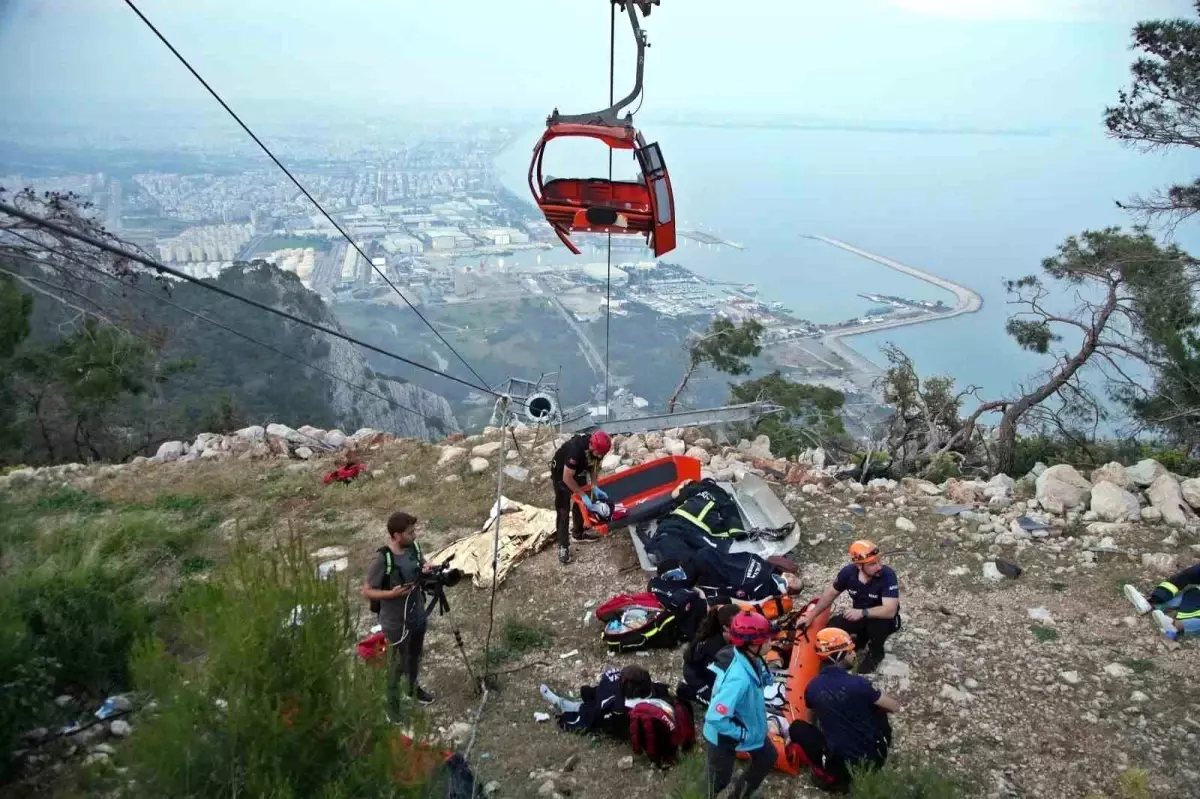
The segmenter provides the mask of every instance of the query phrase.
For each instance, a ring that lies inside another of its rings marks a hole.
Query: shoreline
[[[983,297],[974,290],[933,274],[856,247],[840,240],[818,235],[802,235],[803,238],[822,242],[854,254],[923,281],[954,294],[956,298],[956,305],[948,312],[928,314],[917,318],[901,319],[826,332],[821,339],[828,347],[836,350],[849,360],[867,364],[876,372],[880,370],[879,366],[842,339],[879,331],[944,320],[979,311],[983,304]]]

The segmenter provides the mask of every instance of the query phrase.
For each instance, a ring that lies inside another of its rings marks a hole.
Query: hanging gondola
[[[643,73],[646,38],[638,22],[636,9],[647,15],[658,0],[611,0],[628,12],[638,49],[635,87],[630,94],[609,108],[599,112],[569,116],[560,114],[557,109],[547,118],[547,130],[534,148],[529,174],[529,185],[535,201],[563,243],[576,255],[581,252],[568,236],[573,232],[626,234],[642,234],[657,257],[674,250],[676,243],[674,207],[670,178],[658,143],[647,144],[641,133],[634,128],[631,113],[620,115],[642,92]],[[632,181],[617,181],[601,178],[544,179],[542,165],[546,145],[554,138],[579,137],[599,140],[613,150],[632,150],[641,171],[639,179]]]

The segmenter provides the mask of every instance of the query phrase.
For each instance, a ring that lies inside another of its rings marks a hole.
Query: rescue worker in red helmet
[[[709,668],[717,674],[712,690],[711,699],[705,715],[703,733],[708,745],[708,796],[716,796],[730,784],[737,752],[746,752],[751,762],[734,783],[729,796],[738,799],[751,796],[775,766],[777,750],[769,740],[765,700],[763,689],[775,681],[762,659],[776,633],[776,628],[762,614],[744,610],[733,618],[726,635],[731,644],[719,652],[716,660]]]
[[[901,705],[893,698],[880,692],[866,678],[848,671],[856,657],[854,640],[849,633],[839,628],[827,627],[816,633],[815,650],[821,660],[820,672],[806,685],[804,698],[809,718],[793,722],[789,730],[789,739],[803,749],[814,779],[824,787],[845,791],[851,783],[851,767],[881,767],[886,760],[893,735],[887,714],[898,712]]]
[[[859,651],[867,651],[858,664],[858,674],[872,673],[885,656],[885,642],[890,635],[900,628],[900,596],[897,576],[890,567],[883,565],[879,548],[869,540],[858,540],[849,546],[850,563],[840,570],[831,587],[827,589],[813,608],[803,615],[801,621],[806,624],[831,605],[842,592],[848,592],[852,600],[852,608],[831,618],[826,626],[840,628],[850,633]]]
[[[560,563],[567,564],[570,560],[568,529],[568,519],[571,521],[571,538],[579,542],[595,541],[598,537],[594,532],[584,530],[582,516],[578,506],[571,501],[574,496],[579,496],[590,511],[596,501],[607,499],[607,495],[593,483],[599,474],[601,461],[611,448],[611,438],[605,431],[597,431],[590,434],[582,433],[569,438],[556,452],[550,464],[551,478],[555,496],[556,529]],[[590,484],[590,490],[584,490]]]

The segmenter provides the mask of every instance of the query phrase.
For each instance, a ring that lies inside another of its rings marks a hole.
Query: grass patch
[[[1118,781],[1118,787],[1120,799],[1151,799],[1152,795],[1149,788],[1149,773],[1142,768],[1130,768],[1123,772]]]
[[[214,569],[215,563],[212,559],[202,556],[191,556],[185,558],[180,562],[179,571],[180,575],[184,576],[206,572]]]
[[[1030,629],[1036,639],[1040,642],[1051,642],[1059,639],[1059,633],[1055,629],[1038,625],[1031,625]]]
[[[30,509],[37,514],[73,512],[88,514],[99,513],[110,508],[110,503],[99,497],[71,486],[61,486],[53,492],[40,496],[32,504]]]
[[[499,643],[492,646],[488,653],[488,659],[491,664],[517,659],[532,651],[543,649],[551,643],[554,636],[550,631],[527,625],[512,619],[506,619],[499,637]]]
[[[946,766],[940,763],[901,756],[890,760],[880,769],[851,769],[854,778],[849,796],[853,799],[959,799],[965,795],[964,787],[960,779]]]
[[[1068,588],[1068,584],[1063,582],[1053,581],[1050,585],[1051,589],[1055,591],[1060,593],[1065,592]]]
[[[1139,675],[1154,671],[1157,667],[1153,661],[1141,659],[1129,659],[1125,661],[1125,665],[1132,669],[1134,673]]]
[[[156,497],[151,506],[157,510],[178,512],[186,514],[193,514],[205,506],[207,500],[203,497],[190,495],[163,494]]]

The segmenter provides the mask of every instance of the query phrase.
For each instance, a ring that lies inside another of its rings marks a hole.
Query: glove
[[[588,511],[593,512],[596,510],[595,505],[591,497],[586,494],[582,494],[582,501],[585,507]]]
[[[597,486],[593,488],[592,496],[594,500],[598,500],[601,501],[606,500],[610,497],[607,493]]]

